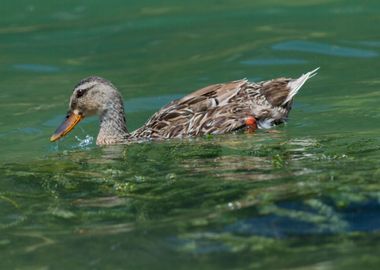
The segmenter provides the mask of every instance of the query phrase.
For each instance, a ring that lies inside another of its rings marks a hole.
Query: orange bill
[[[70,112],[70,114],[68,114],[64,122],[60,125],[52,136],[51,135],[50,141],[53,142],[58,140],[63,137],[71,131],[80,121],[83,117],[81,115]]]

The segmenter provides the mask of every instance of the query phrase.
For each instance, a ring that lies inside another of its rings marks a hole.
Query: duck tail
[[[317,75],[317,71],[319,70],[319,67],[315,69],[302,75],[302,76],[297,79],[291,80],[288,84],[288,86],[290,89],[288,96],[282,104],[283,105],[284,105],[293,99],[293,97],[297,94],[300,89],[304,84],[307,80]]]

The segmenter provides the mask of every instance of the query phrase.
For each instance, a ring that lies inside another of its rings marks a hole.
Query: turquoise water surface
[[[380,111],[378,106],[380,99],[380,38],[378,32],[380,17],[380,1],[370,0],[250,1],[120,1],[22,1],[3,1],[0,13],[0,269],[317,269],[379,269],[380,239]],[[95,117],[87,119],[61,142],[50,143],[49,138],[64,117],[73,86],[89,74],[101,76],[113,81],[124,97],[129,129],[133,130],[143,124],[151,114],[170,101],[206,85],[244,78],[256,81],[284,76],[295,77],[320,66],[319,75],[309,80],[297,96],[289,123],[276,128],[274,133],[236,134],[213,137],[101,147],[94,145],[99,123]]]

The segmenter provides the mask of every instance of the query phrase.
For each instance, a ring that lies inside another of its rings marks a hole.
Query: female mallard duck
[[[303,75],[297,79],[280,78],[256,83],[245,80],[241,80],[220,84],[211,85],[196,91],[180,99],[173,101],[159,110],[140,128],[131,133],[127,130],[122,97],[113,84],[101,77],[90,77],[82,80],[75,87],[70,100],[69,111],[65,121],[60,125],[51,138],[52,143],[69,133],[79,121],[85,117],[98,114],[100,118],[100,130],[96,141],[98,145],[123,143],[147,139],[159,139],[188,137],[209,134],[223,134],[246,128],[252,130],[257,128],[267,128],[286,121],[295,95],[307,80],[316,74],[317,69]]]

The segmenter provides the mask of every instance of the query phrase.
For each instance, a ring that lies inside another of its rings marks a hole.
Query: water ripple
[[[254,66],[268,66],[287,65],[302,64],[306,64],[307,62],[306,60],[302,59],[282,58],[267,58],[269,59],[261,58],[263,59],[258,59],[242,61],[241,63],[244,64]]]
[[[134,98],[130,99],[125,102],[126,104],[125,109],[127,113],[136,112],[149,111],[161,108],[163,106],[169,103],[173,100],[183,97],[186,94],[174,94],[172,95],[165,95],[148,97]]]
[[[371,58],[379,56],[377,51],[367,50],[347,47],[343,47],[331,44],[325,43],[321,43],[306,41],[288,41],[286,42],[282,42],[274,45],[271,47],[275,50],[286,51],[290,51],[309,52],[319,54],[334,56],[348,57],[363,58]]]
[[[38,64],[34,64],[26,63],[24,64],[16,64],[12,67],[18,70],[21,70],[34,72],[45,73],[52,73],[59,72],[61,68],[54,66]]]

